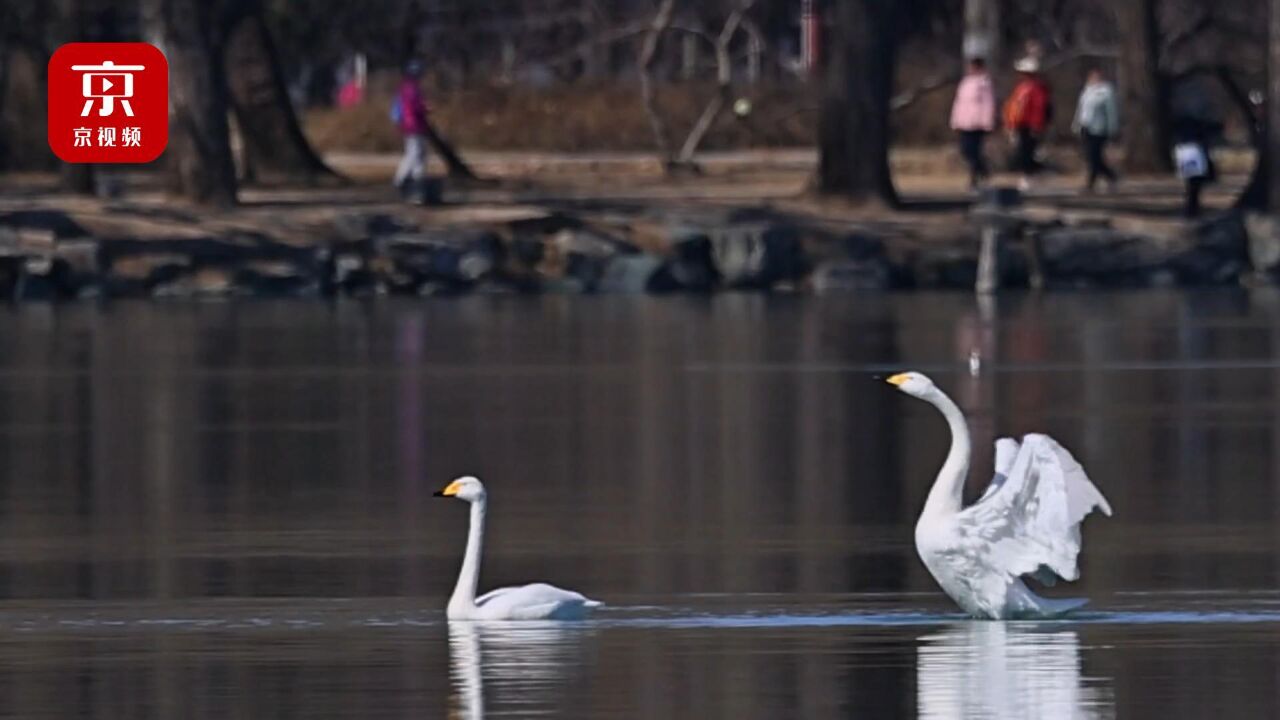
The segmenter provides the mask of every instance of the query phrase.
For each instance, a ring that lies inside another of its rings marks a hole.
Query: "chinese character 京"
[[[74,131],[74,147],[91,147],[91,130],[88,128],[76,128]]]
[[[72,65],[70,70],[84,73],[82,80],[82,95],[86,100],[80,114],[82,118],[89,115],[95,100],[101,100],[101,106],[97,112],[100,117],[112,116],[115,109],[115,100],[119,97],[121,108],[126,116],[133,117],[134,113],[129,100],[134,94],[134,73],[147,69],[142,65],[116,65],[113,61],[107,60],[98,65]]]

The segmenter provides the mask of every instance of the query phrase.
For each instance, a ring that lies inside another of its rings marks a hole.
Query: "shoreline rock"
[[[704,293],[724,291],[797,291],[824,294],[923,289],[973,289],[977,269],[979,217],[972,217],[943,240],[914,240],[899,229],[839,229],[765,211],[687,216],[601,219],[565,211],[482,226],[418,228],[388,213],[339,213],[314,242],[300,247],[259,232],[234,231],[191,237],[94,237],[71,217],[54,209],[0,214],[0,297],[16,301],[167,297],[309,297],[460,294],[472,292],[555,293]],[[1110,227],[1109,223],[1058,216],[1026,218],[998,251],[999,281],[1002,288],[1029,287],[1031,262],[1038,261],[1046,288],[1122,288],[1240,284],[1250,278],[1280,279],[1275,223],[1228,211],[1163,237]]]

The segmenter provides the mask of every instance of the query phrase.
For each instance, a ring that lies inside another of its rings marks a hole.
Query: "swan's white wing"
[[[994,476],[989,486],[977,502],[982,502],[988,498],[1003,485],[1012,470],[1020,445],[1014,438],[998,438],[995,443]]]
[[[1080,550],[1079,523],[1096,507],[1110,516],[1110,506],[1069,452],[1047,435],[1032,434],[1024,437],[1006,481],[988,497],[963,511],[957,516],[958,528],[971,549],[986,549],[985,564],[1011,578],[1034,573],[1042,577],[1046,568],[1064,579],[1075,580],[1078,576],[1077,557]]]
[[[591,600],[579,593],[563,589],[544,583],[537,583],[529,585],[496,589],[477,598],[475,603],[480,616],[507,619],[547,619],[562,615],[575,615],[586,609],[601,606],[600,602]]]

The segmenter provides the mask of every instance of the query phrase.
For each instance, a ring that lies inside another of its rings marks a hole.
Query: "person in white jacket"
[[[1104,177],[1113,189],[1119,177],[1105,160],[1106,143],[1120,132],[1120,122],[1116,95],[1113,85],[1108,82],[1100,69],[1094,68],[1089,72],[1087,81],[1080,95],[1072,128],[1080,135],[1087,166],[1085,192],[1092,192],[1099,177]]]

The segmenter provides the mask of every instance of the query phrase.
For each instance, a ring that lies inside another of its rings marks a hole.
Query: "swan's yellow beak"
[[[886,382],[895,386],[900,386],[908,380],[908,373],[898,373],[886,379]]]
[[[454,481],[441,490],[434,493],[433,495],[437,497],[449,497],[456,496],[460,489],[461,485],[458,481]]]

